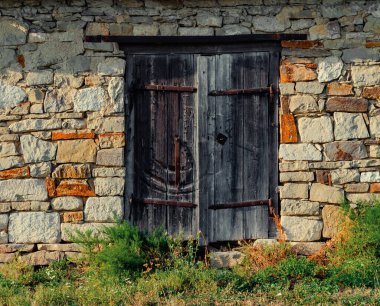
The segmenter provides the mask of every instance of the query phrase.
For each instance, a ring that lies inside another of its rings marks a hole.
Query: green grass
[[[200,258],[197,240],[182,243],[179,239],[173,239],[160,229],[150,234],[143,233],[124,221],[111,228],[105,228],[100,238],[89,232],[76,236],[77,241],[88,251],[82,260],[74,264],[67,261],[56,262],[47,267],[34,269],[17,260],[0,268],[0,304],[5,305],[200,305],[234,304],[313,305],[380,305],[380,233],[380,203],[359,203],[356,210],[350,209],[347,204],[343,205],[350,220],[342,229],[340,236],[321,256],[311,259],[294,255],[286,244],[268,247],[256,248],[250,247],[243,249],[248,254],[243,264],[233,269],[216,269],[208,267],[207,260]]]

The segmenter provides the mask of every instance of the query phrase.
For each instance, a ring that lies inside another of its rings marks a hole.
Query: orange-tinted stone
[[[303,40],[301,41],[281,41],[281,46],[284,48],[293,48],[306,49],[310,48],[319,47],[321,46],[321,43],[318,41]]]
[[[75,131],[77,132],[69,131],[53,131],[52,134],[52,140],[61,140],[80,139],[91,139],[95,138],[95,133],[90,131]]]
[[[368,102],[367,100],[363,98],[349,97],[332,97],[334,98],[329,98],[326,103],[326,111],[331,112],[355,112],[353,113],[362,112],[367,112],[368,108]]]
[[[76,222],[83,221],[83,213],[82,211],[79,211],[75,212],[67,212],[63,213],[63,222],[67,223],[72,222]]]
[[[60,182],[56,189],[56,196],[81,196],[88,197],[97,195],[95,193],[90,187],[85,180],[65,180]]]
[[[282,64],[280,68],[280,81],[284,83],[288,82],[307,81],[315,80],[317,77],[317,75],[314,70],[311,69],[301,65],[285,64],[286,65]]]
[[[316,181],[319,183],[327,185],[332,185],[330,171],[326,170],[316,170]]]
[[[24,69],[25,65],[25,59],[24,55],[20,54],[21,55],[17,55],[17,61]]]
[[[56,189],[55,180],[53,178],[47,177],[45,179],[45,183],[48,193],[49,197],[55,197],[56,195]]]
[[[298,140],[297,129],[296,125],[295,120],[292,114],[282,114],[280,120],[280,125],[281,143],[297,143]]]
[[[280,99],[282,114],[286,114],[290,113],[289,106],[289,96],[286,95],[282,95],[280,98]]]
[[[354,87],[350,84],[336,82],[332,82],[327,85],[327,95],[331,95],[344,96],[352,95],[353,93],[352,88]]]
[[[125,133],[121,132],[119,133],[109,133],[99,134],[99,144],[101,148],[110,148],[115,147],[113,148],[121,147],[125,146]]]
[[[25,167],[17,168],[0,171],[0,179],[8,179],[17,178],[30,177],[30,171],[29,166],[27,166]]]
[[[370,192],[373,193],[379,193],[380,191],[380,183],[372,183],[370,186]]]
[[[367,41],[365,45],[366,48],[371,48],[380,47],[380,41]]]
[[[368,99],[373,99],[380,100],[380,86],[376,86],[372,87],[366,87],[363,89],[362,96]]]

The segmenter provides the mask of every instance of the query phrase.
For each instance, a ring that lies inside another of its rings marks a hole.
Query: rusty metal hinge
[[[272,204],[272,200],[271,199],[267,199],[265,200],[261,200],[247,201],[231,203],[219,204],[212,205],[207,208],[215,210],[224,209],[228,209],[239,208],[257,206],[262,206],[267,205],[269,208]]]
[[[218,90],[214,90],[210,92],[209,93],[210,96],[225,96],[232,95],[251,94],[255,94],[268,93],[272,98],[273,94],[273,90],[272,85],[267,86],[269,87],[248,88],[244,89],[238,89]]]
[[[152,84],[145,84],[142,90],[153,91],[173,92],[195,92],[197,91],[197,87],[187,86],[167,85]]]

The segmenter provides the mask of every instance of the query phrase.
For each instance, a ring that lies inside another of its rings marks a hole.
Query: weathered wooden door
[[[276,150],[272,143],[276,140],[273,131],[273,99],[270,75],[271,59],[269,52],[246,52],[242,53],[221,54],[212,56],[200,56],[199,61],[199,102],[200,156],[199,162],[200,174],[200,200],[202,204],[201,217],[201,225],[202,231],[206,232],[208,242],[246,239],[267,238],[269,229],[268,223],[269,206],[272,202],[271,197],[271,184],[277,180],[271,176],[276,175]]]
[[[129,217],[132,222],[147,230],[161,226],[171,234],[177,234],[181,233],[186,237],[197,233],[197,207],[194,200],[194,158],[193,154],[194,110],[194,57],[191,53],[177,55],[135,55],[129,60],[131,78],[134,83],[130,86],[131,92],[131,105],[134,109],[133,140],[134,157],[132,163],[134,167],[129,167],[128,171],[133,171],[133,175],[128,175],[133,181],[132,193],[130,199]]]
[[[277,107],[271,88],[276,88],[278,69],[278,53],[266,51],[222,52],[218,48],[215,53],[192,52],[144,54],[130,54],[128,62],[128,79],[130,113],[128,134],[131,142],[127,156],[127,195],[130,199],[127,209],[128,219],[147,231],[162,225],[171,234],[182,233],[185,238],[201,231],[206,242],[227,241],[245,239],[268,238],[269,205],[276,201],[277,171]]]

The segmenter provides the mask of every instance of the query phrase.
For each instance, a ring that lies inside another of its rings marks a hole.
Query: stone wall
[[[377,1],[303,0],[208,0],[201,1],[179,0],[72,0],[64,1],[42,0],[2,0],[0,7],[0,262],[10,261],[18,253],[32,264],[43,264],[67,256],[75,256],[81,250],[70,242],[69,230],[94,228],[112,223],[114,216],[123,217],[125,127],[124,120],[124,87],[125,57],[115,43],[91,43],[84,40],[85,35],[230,35],[258,33],[307,33],[308,41],[283,41],[280,74],[280,123],[281,137],[279,150],[280,164],[280,188],[282,222],[288,240],[301,242],[301,247],[313,248],[320,245],[319,241],[334,235],[338,204],[345,197],[351,201],[371,199],[372,193],[380,192],[380,99],[380,6]]]

